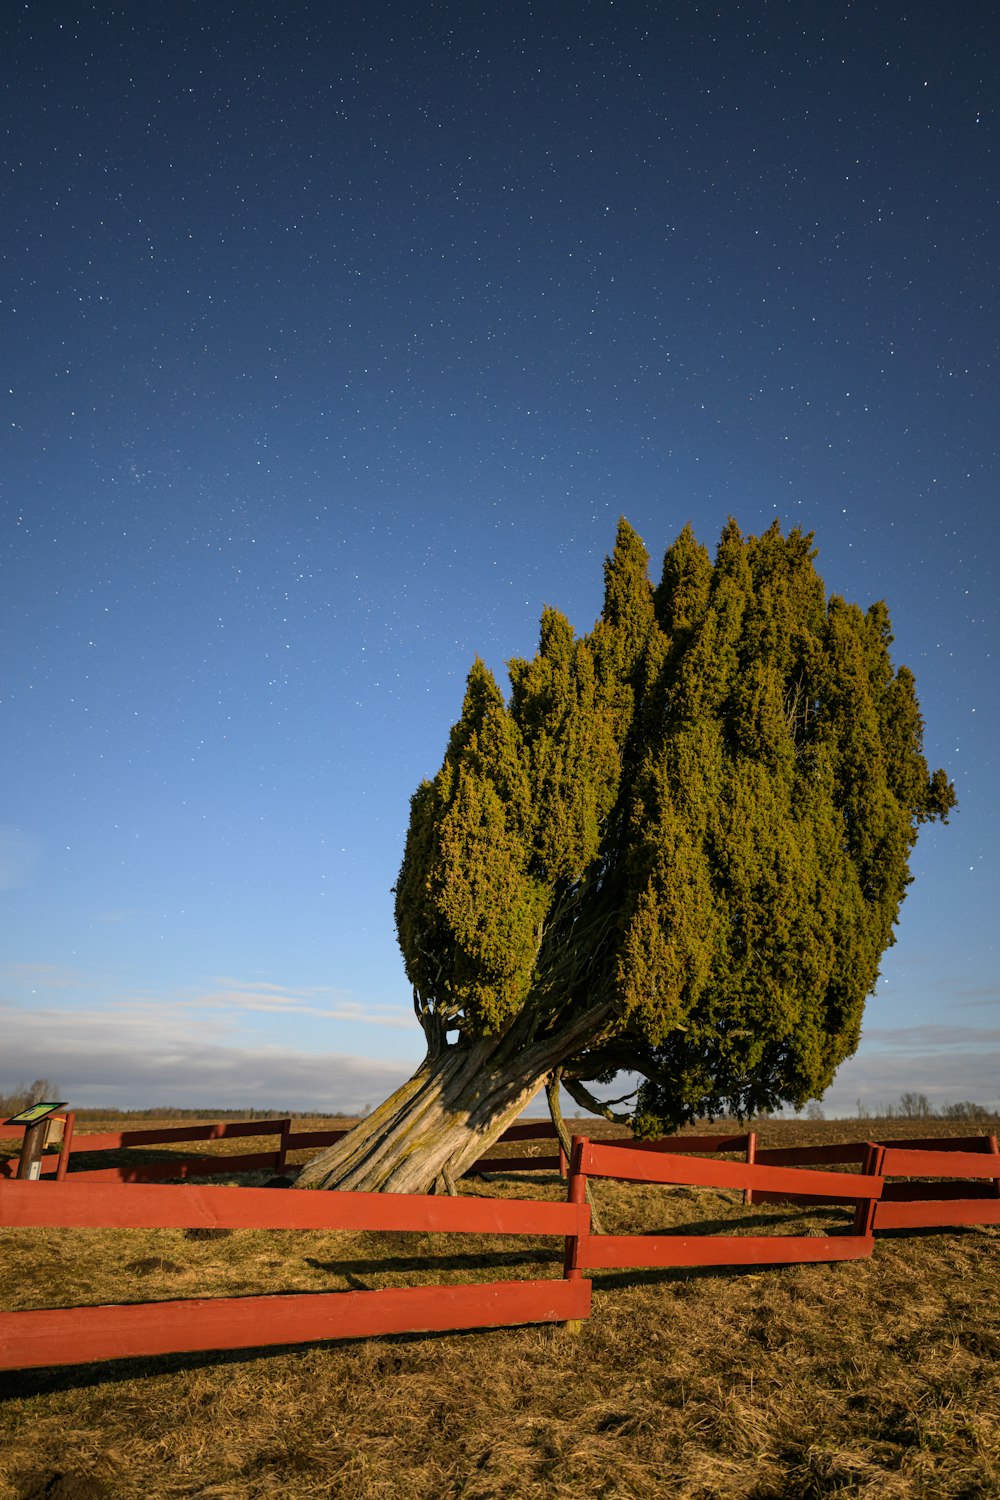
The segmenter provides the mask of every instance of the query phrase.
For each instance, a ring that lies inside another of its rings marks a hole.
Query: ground
[[[576,1336],[558,1326],[372,1340],[241,1355],[199,1355],[0,1375],[0,1500],[158,1500],[163,1497],[391,1500],[601,1496],[613,1500],[660,1496],[678,1500],[787,1500],[836,1494],[882,1500],[981,1500],[1000,1493],[1000,1237],[995,1229],[882,1236],[870,1261],[736,1273],[619,1271],[595,1274],[593,1316]],[[202,1231],[10,1231],[0,1232],[0,1305],[4,1308],[559,1275],[561,1245],[555,1241],[436,1236]],[[722,1222],[753,1232],[842,1226],[846,1209],[808,1215],[772,1205],[743,1208],[735,1194],[598,1182],[594,1186],[606,1229],[619,1233],[680,1223],[710,1232]],[[762,1124],[762,1144],[943,1132],[945,1126],[847,1121]],[[466,1182],[462,1191],[559,1198],[565,1188],[555,1173]]]

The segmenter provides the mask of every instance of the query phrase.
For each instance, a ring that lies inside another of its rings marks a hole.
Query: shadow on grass
[[[616,1270],[584,1269],[582,1274],[592,1280],[594,1292],[631,1290],[636,1288],[678,1285],[696,1281],[713,1280],[731,1281],[745,1279],[749,1275],[768,1273],[777,1275],[783,1272],[794,1272],[806,1265],[823,1265],[823,1262],[771,1263],[764,1261],[758,1264],[741,1264],[732,1266],[672,1267],[637,1268]]]
[[[940,1239],[947,1235],[961,1236],[986,1234],[987,1238],[996,1238],[998,1227],[992,1224],[976,1225],[964,1224],[892,1229],[877,1229],[875,1233],[876,1241],[896,1241],[919,1240],[930,1238]]]
[[[516,1250],[490,1253],[456,1253],[427,1257],[426,1252],[404,1255],[376,1257],[361,1256],[350,1260],[321,1260],[308,1256],[304,1257],[304,1263],[327,1274],[348,1277],[367,1273],[371,1274],[399,1272],[432,1272],[438,1270],[467,1270],[472,1272],[526,1266],[545,1267],[562,1264],[563,1253],[561,1248],[550,1250],[538,1249],[523,1253]]]
[[[336,1339],[318,1339],[285,1344],[270,1344],[250,1349],[229,1349],[128,1358],[73,1366],[0,1372],[0,1401],[23,1399],[194,1371],[247,1365],[261,1359],[322,1350],[352,1350],[376,1341],[387,1349],[419,1342],[471,1337],[499,1330],[488,1328],[424,1331]],[[799,1265],[764,1265],[757,1266],[711,1267],[679,1267],[592,1271],[589,1276],[596,1294],[647,1288],[677,1286],[708,1279],[729,1282],[756,1271],[776,1274],[798,1271]],[[313,1266],[340,1274],[357,1283],[357,1290],[369,1290],[357,1277],[358,1264],[310,1261]],[[546,1259],[543,1253],[529,1258],[503,1256],[476,1258],[473,1264],[478,1270],[493,1264],[523,1264],[525,1258],[541,1265]],[[470,1257],[452,1257],[455,1267],[466,1266]],[[501,1331],[515,1334],[519,1328],[546,1326],[525,1324]],[[397,1263],[385,1261],[382,1268],[393,1269]],[[552,1323],[554,1333],[562,1332],[560,1323]],[[400,1264],[408,1269],[413,1262],[403,1260]]]
[[[388,1349],[431,1341],[438,1343],[444,1340],[458,1338],[464,1339],[497,1332],[509,1334],[546,1325],[561,1333],[562,1324],[520,1324],[505,1328],[490,1327],[371,1335],[339,1339],[320,1339],[284,1344],[269,1344],[254,1348],[196,1351],[166,1355],[143,1356],[77,1365],[0,1372],[0,1403],[168,1376],[180,1373],[248,1365],[262,1359],[321,1351],[352,1351],[375,1342]]]
[[[756,1235],[763,1228],[776,1230],[779,1234],[804,1235],[811,1230],[811,1236],[835,1237],[853,1232],[852,1216],[819,1227],[814,1216],[807,1220],[779,1214],[769,1214],[743,1218],[701,1219],[689,1222],[676,1222],[666,1226],[626,1230],[622,1237],[639,1236],[664,1236],[716,1238],[722,1236],[736,1238]]]

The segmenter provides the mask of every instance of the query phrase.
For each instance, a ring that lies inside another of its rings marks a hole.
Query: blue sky
[[[685,521],[711,546],[731,513],[748,533],[774,520],[814,531],[827,588],[865,605],[884,596],[925,712],[927,758],[955,777],[961,807],[949,825],[922,831],[909,895],[857,1058],[844,1065],[826,1101],[830,1113],[920,1089],[933,1098],[999,1102],[997,650],[997,58],[1000,27],[994,7],[762,6],[389,4],[374,10],[182,1],[168,7],[61,5],[9,9],[0,23],[8,77],[2,150],[0,633],[0,1088],[45,1075],[75,1104],[362,1108],[402,1080],[422,1055],[391,917],[411,791],[436,769],[476,652],[502,677],[506,659],[533,652],[542,604],[554,603],[585,631],[601,604],[601,562],[625,513],[658,561]]]

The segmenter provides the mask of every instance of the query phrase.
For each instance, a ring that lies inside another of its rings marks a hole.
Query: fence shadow
[[[307,1256],[302,1259],[305,1264],[326,1274],[348,1277],[355,1275],[406,1272],[433,1269],[480,1271],[526,1266],[544,1267],[562,1264],[562,1248],[553,1251],[535,1250],[523,1253],[516,1251],[438,1254],[431,1256],[418,1252],[411,1256],[397,1255],[374,1258],[360,1256],[355,1260],[322,1260]]]
[[[321,1350],[336,1352],[371,1347],[372,1339],[364,1335],[346,1338],[313,1339],[280,1345],[268,1344],[255,1348],[224,1349],[121,1358],[81,1365],[51,1366],[0,1372],[0,1402],[29,1399],[37,1396],[87,1390],[112,1384],[128,1384],[140,1379],[250,1364],[260,1360]],[[379,1336],[379,1345],[387,1348],[473,1337],[487,1330],[477,1329],[448,1330],[389,1334]]]

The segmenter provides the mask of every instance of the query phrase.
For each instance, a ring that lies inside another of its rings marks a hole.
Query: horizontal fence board
[[[678,1154],[696,1154],[738,1152],[745,1152],[748,1145],[748,1135],[671,1136],[642,1141],[629,1139],[600,1141],[600,1145],[612,1148]]]
[[[919,1179],[886,1182],[883,1192],[883,1201],[904,1202],[961,1199],[997,1199],[997,1189],[994,1183],[963,1179],[949,1181]]]
[[[561,1165],[559,1156],[542,1156],[492,1157],[486,1156],[479,1159],[462,1174],[466,1176],[487,1173],[504,1173],[524,1171],[559,1171]]]
[[[321,1130],[292,1131],[287,1138],[286,1150],[316,1149],[335,1144],[350,1132],[345,1129]],[[495,1144],[499,1145],[507,1141],[557,1138],[555,1129],[551,1124],[540,1122],[533,1124],[515,1125],[501,1135]]]
[[[75,1180],[85,1179],[89,1183],[111,1182],[128,1183],[151,1183],[173,1178],[188,1179],[201,1176],[215,1176],[259,1170],[277,1170],[280,1163],[280,1152],[271,1152],[235,1155],[209,1154],[172,1161],[168,1159],[119,1165],[113,1167],[73,1165],[71,1156],[69,1178]],[[47,1170],[43,1170],[42,1180],[55,1177],[56,1158],[44,1159]]]
[[[990,1135],[984,1135],[961,1137],[942,1137],[910,1138],[879,1141],[888,1148],[901,1148],[919,1150],[972,1152],[991,1152]]]
[[[856,1206],[859,1202],[868,1201],[868,1194],[861,1197],[851,1197],[846,1194],[823,1195],[803,1193],[777,1192],[753,1188],[753,1203],[758,1204],[785,1204],[791,1206],[809,1207],[828,1206]],[[886,1192],[888,1184],[883,1184],[883,1197]]]
[[[580,1244],[579,1261],[581,1268],[594,1269],[690,1266],[767,1265],[830,1261],[864,1258],[871,1254],[874,1240],[865,1236],[727,1236],[707,1237],[671,1234],[649,1236],[589,1236]]]
[[[495,1144],[519,1140],[532,1139],[557,1139],[557,1132],[554,1126],[549,1122],[540,1121],[517,1124],[510,1127],[499,1136]]]
[[[587,1318],[590,1311],[590,1281],[579,1279],[468,1284],[351,1292],[181,1301],[146,1304],[29,1311],[0,1314],[0,1368],[14,1369],[203,1350],[223,1350],[401,1333],[496,1327]]]
[[[868,1142],[799,1147],[763,1148],[756,1151],[757,1164],[794,1166],[863,1164],[868,1150]]]
[[[31,1127],[23,1125],[9,1126],[0,1125],[0,1141],[22,1141],[25,1133]],[[69,1111],[63,1111],[44,1118],[55,1120],[64,1120]]]
[[[318,1149],[335,1144],[350,1132],[345,1129],[335,1129],[333,1130],[296,1131],[290,1132],[286,1140],[286,1150],[309,1149]]]
[[[71,1155],[70,1173],[75,1176],[84,1175],[93,1181],[150,1182],[175,1177],[210,1175],[278,1168],[281,1163],[281,1152],[273,1152],[241,1155],[205,1154],[173,1161],[166,1159],[112,1167],[77,1164]],[[559,1171],[560,1157],[523,1155],[516,1157],[482,1157],[464,1175],[484,1170],[497,1172],[524,1171]],[[290,1135],[286,1143],[286,1152],[314,1145],[306,1134]],[[42,1178],[55,1175],[58,1158],[52,1155],[42,1158]],[[318,1141],[319,1147],[333,1144],[347,1132],[323,1133],[330,1138]],[[13,1156],[8,1163],[11,1177],[16,1171],[18,1158]]]
[[[226,1121],[178,1126],[169,1126],[78,1136],[79,1140],[88,1143],[80,1149],[118,1149],[141,1145],[162,1144],[180,1140],[204,1140],[280,1134],[285,1126],[287,1116],[261,1121]],[[498,1142],[531,1139],[556,1139],[558,1134],[551,1122],[538,1121],[515,1124],[498,1137]],[[291,1134],[300,1146],[334,1144],[354,1127],[349,1128],[292,1130]],[[0,1126],[0,1140],[21,1140],[26,1126]]]
[[[584,1205],[548,1201],[369,1193],[297,1192],[205,1185],[175,1186],[80,1183],[68,1179],[63,1182],[0,1182],[0,1226],[158,1228],[212,1227],[278,1229],[377,1230],[565,1236],[586,1233],[590,1210]]]
[[[73,1154],[80,1152],[136,1148],[157,1145],[167,1145],[177,1142],[231,1139],[255,1136],[275,1136],[281,1133],[284,1120],[244,1122],[220,1122],[198,1125],[75,1135],[72,1148]]]
[[[942,1201],[938,1200],[905,1202],[891,1201],[875,1205],[874,1230],[960,1227],[1000,1223],[1000,1197]]]
[[[884,1176],[1000,1178],[1000,1156],[985,1152],[981,1153],[941,1152],[936,1150],[895,1148],[890,1146],[885,1153],[882,1169]]]
[[[847,1195],[866,1199],[879,1198],[883,1178],[868,1175],[809,1171],[797,1168],[772,1167],[701,1159],[675,1159],[672,1153],[628,1151],[587,1142],[584,1147],[581,1169],[585,1175],[606,1176],[627,1180],[725,1188],[743,1189],[814,1193],[825,1199]]]

